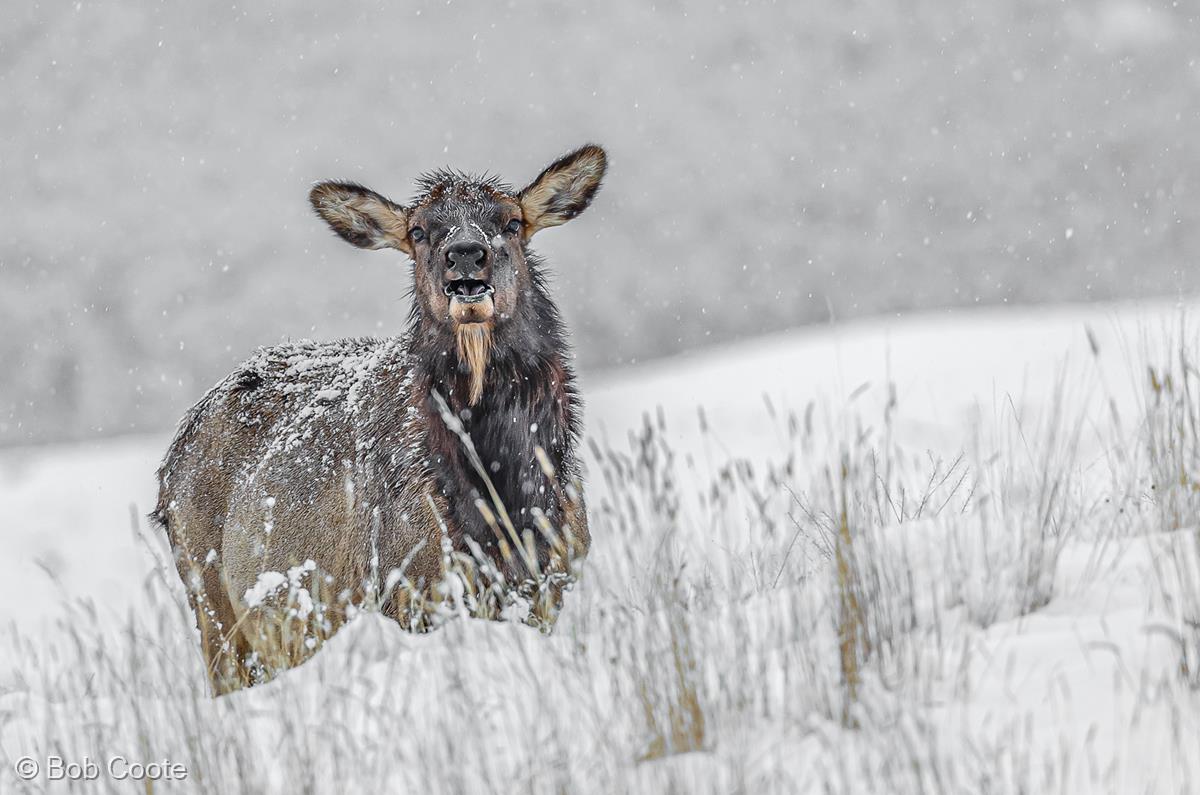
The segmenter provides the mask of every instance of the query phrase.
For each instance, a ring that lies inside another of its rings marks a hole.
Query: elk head
[[[456,171],[438,170],[420,178],[417,198],[404,206],[358,184],[343,182],[321,182],[309,194],[313,208],[339,236],[356,246],[369,249],[394,248],[407,254],[414,262],[414,290],[419,314],[453,336],[460,364],[471,373],[469,404],[474,405],[480,397],[495,332],[518,315],[533,280],[528,243],[539,230],[566,223],[588,207],[606,171],[606,155],[601,147],[589,144],[555,161],[520,192],[492,177],[473,177]]]

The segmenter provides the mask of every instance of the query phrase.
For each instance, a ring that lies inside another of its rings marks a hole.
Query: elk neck
[[[496,533],[476,504],[479,499],[493,512],[497,512],[488,484],[470,459],[465,443],[446,426],[435,401],[434,390],[442,396],[468,433],[487,476],[517,532],[532,529],[544,564],[546,549],[535,516],[540,509],[556,530],[563,525],[566,508],[559,497],[578,473],[573,455],[579,432],[579,403],[562,327],[556,308],[538,284],[526,295],[524,310],[494,329],[483,389],[477,400],[471,403],[471,374],[468,364],[460,361],[454,333],[414,317],[413,342],[420,398],[426,417],[428,461],[448,506],[447,524],[454,542],[468,535],[488,552],[496,550]],[[548,478],[534,453],[538,447],[544,451],[558,477]]]

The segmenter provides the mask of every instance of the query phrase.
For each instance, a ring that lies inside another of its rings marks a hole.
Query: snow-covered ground
[[[586,382],[593,553],[553,636],[523,626],[457,619],[429,636],[412,636],[370,613],[342,632],[310,662],[261,688],[209,701],[172,572],[159,578],[162,544],[141,518],[152,503],[154,470],[168,434],[0,453],[0,619],[13,628],[0,648],[0,791],[19,784],[11,765],[19,756],[170,758],[189,767],[187,783],[208,791],[383,789],[387,791],[804,791],[1179,792],[1200,790],[1200,630],[1200,569],[1192,498],[1195,432],[1163,454],[1148,385],[1179,363],[1182,318],[1196,307],[1165,303],[964,312],[809,329],[631,368]],[[1154,477],[1165,455],[1184,462],[1178,488]],[[849,549],[854,610],[834,562]]]

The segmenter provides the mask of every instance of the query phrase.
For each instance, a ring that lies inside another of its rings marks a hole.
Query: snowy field
[[[959,312],[799,331],[633,368],[585,383],[593,551],[552,636],[518,625],[452,618],[435,633],[415,637],[371,613],[350,625],[311,661],[264,686],[211,701],[165,543],[140,519],[152,504],[154,471],[169,434],[0,453],[0,617],[9,627],[0,646],[0,792],[44,789],[44,778],[23,785],[12,770],[18,756],[171,761],[187,766],[187,779],[158,782],[155,791],[278,792],[1195,792],[1200,788],[1200,467],[1196,307],[1168,303]],[[129,789],[102,776],[93,786]]]

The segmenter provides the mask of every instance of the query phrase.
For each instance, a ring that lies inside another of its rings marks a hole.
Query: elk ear
[[[343,239],[359,248],[376,249],[391,247],[412,255],[407,235],[408,210],[385,197],[357,184],[345,182],[321,182],[314,186],[309,195],[310,203],[318,215]]]
[[[600,146],[589,144],[557,160],[545,169],[532,183],[522,190],[519,196],[525,223],[525,235],[527,239],[540,229],[562,224],[572,219],[588,207],[600,185],[607,166],[606,153]]]

